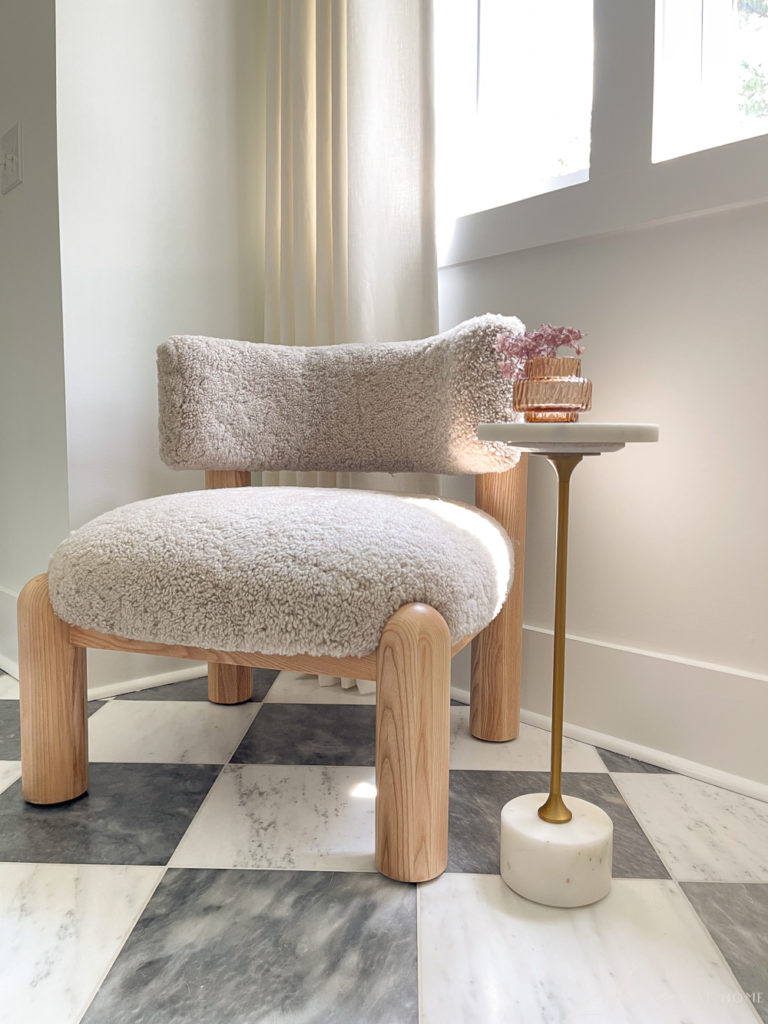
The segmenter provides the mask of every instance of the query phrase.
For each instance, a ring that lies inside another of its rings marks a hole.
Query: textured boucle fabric
[[[54,611],[68,623],[137,640],[273,654],[360,656],[374,652],[387,619],[402,605],[414,601],[429,603],[444,616],[454,641],[480,630],[499,613],[514,573],[511,541],[494,519],[468,506],[435,498],[353,490],[267,487],[224,489],[182,493],[137,502],[104,514],[71,534],[54,553],[49,569],[49,590]]]
[[[317,347],[294,347],[195,337],[174,337],[158,348],[161,458],[174,469],[304,470],[460,473],[505,471],[517,462],[519,452],[502,443],[479,441],[476,431],[479,422],[516,419],[512,409],[512,383],[501,378],[492,344],[500,331],[518,336],[526,328],[516,317],[485,314],[443,333],[423,340],[371,345],[354,344]]]

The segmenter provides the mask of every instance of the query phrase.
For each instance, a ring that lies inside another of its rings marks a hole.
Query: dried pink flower
[[[559,347],[570,347],[579,357],[585,349],[579,343],[584,336],[580,330],[571,327],[543,324],[538,328],[521,336],[516,336],[507,331],[499,331],[494,342],[500,370],[504,378],[508,380],[521,379],[524,375],[526,362],[533,357],[556,357]]]

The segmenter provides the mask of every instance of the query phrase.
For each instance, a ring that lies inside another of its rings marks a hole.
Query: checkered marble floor
[[[547,789],[549,734],[525,725],[513,744],[487,744],[470,738],[467,707],[452,705],[451,798],[448,872],[419,886],[393,883],[374,871],[374,699],[291,674],[256,671],[254,701],[235,707],[216,707],[206,702],[206,680],[192,680],[90,704],[91,781],[88,795],[66,806],[34,809],[21,799],[17,685],[0,676],[0,1022],[41,1024],[241,1024],[282,1022],[336,1024],[467,1024],[605,1022],[727,1024],[768,1019],[768,805],[573,740],[564,741],[564,792],[603,806],[615,822],[614,881],[610,896],[594,906],[561,911],[527,902],[507,889],[498,875],[499,816],[502,805],[517,794]]]

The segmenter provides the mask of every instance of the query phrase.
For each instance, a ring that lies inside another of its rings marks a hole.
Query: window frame
[[[655,0],[633,0],[619,4],[614,0],[594,0],[595,54],[591,152],[589,180],[493,209],[458,217],[439,264],[443,267],[570,240],[634,229],[768,201],[768,135],[762,135],[655,163],[651,161],[653,101]]]

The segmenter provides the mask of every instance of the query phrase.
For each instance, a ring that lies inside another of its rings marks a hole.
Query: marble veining
[[[372,766],[375,762],[375,707],[310,704],[287,704],[266,702],[232,757],[234,763],[264,763],[290,765],[307,764]]]
[[[20,760],[20,739],[19,702],[14,700],[0,700],[0,758],[4,760]]]
[[[236,1024],[289,1024],[417,1024],[416,912],[415,887],[396,884],[379,876],[317,872],[168,871],[84,1019],[85,1024]]]
[[[374,770],[363,767],[324,766],[232,765],[225,767],[169,864],[174,867],[227,867],[232,868],[349,871],[374,871]]]
[[[0,873],[0,1019],[11,1024],[77,1024],[92,995],[162,875],[162,868],[152,867],[57,864],[1,864]]]
[[[620,791],[661,856],[673,877],[682,881],[768,882],[768,803],[678,775],[614,774],[613,778]]]
[[[227,762],[260,709],[261,705],[251,702],[230,706],[190,701],[124,701],[114,700],[109,702],[91,722],[89,732],[89,757],[92,762],[115,762],[223,764]]]
[[[87,794],[70,803],[43,807],[32,806],[23,801],[20,782],[15,782],[0,794],[0,861],[53,862],[89,864],[98,863],[156,865],[166,864],[220,770],[219,766],[199,765],[161,765],[145,764],[119,765],[102,763],[90,765],[90,782]]]
[[[451,768],[461,770],[548,771],[550,766],[551,733],[522,723],[519,735],[514,741],[503,743],[484,742],[472,736],[469,730],[470,710],[467,706],[451,708]],[[592,746],[564,737],[563,746],[563,770],[571,772],[591,772],[604,773],[608,770]]]
[[[549,774],[542,772],[519,772],[451,771],[450,787],[448,871],[491,873],[499,871],[499,838],[501,809],[511,799],[529,793],[548,792]],[[602,808],[614,822],[613,850],[613,877],[667,878],[668,873],[608,774],[572,773],[563,774],[563,792],[566,803],[568,794],[591,802]]]
[[[559,1024],[650,1024],[754,1024],[753,1011],[742,1002],[731,974],[675,882],[664,880],[615,879],[610,895],[592,906],[565,910],[541,906],[515,895],[497,875],[449,874],[419,889],[420,918],[421,1024],[508,1024],[512,1022]]]
[[[195,679],[182,681],[123,694],[115,698],[116,700],[141,701],[208,701],[208,679],[206,675]],[[278,674],[277,670],[262,669],[254,668],[253,673],[253,694],[251,700],[255,702],[260,702],[264,700]]]
[[[496,1021],[546,1024],[727,1024],[768,1019],[768,805],[566,739],[563,792],[601,806],[614,821],[613,888],[608,898],[593,907],[561,911],[527,902],[506,888],[499,877],[499,814],[510,798],[547,788],[550,734],[523,725],[519,741],[487,745],[468,736],[468,708],[453,704],[449,874],[417,888],[390,882],[374,871],[374,699],[291,674],[255,671],[255,700],[238,707],[210,707],[205,677],[89,704],[92,762],[89,793],[68,805],[39,809],[23,803],[19,779],[17,683],[0,674],[0,1003],[0,1019],[11,1024],[78,1024],[94,992],[98,992],[84,1019],[89,1024],[159,1024],[281,1022],[336,1024],[492,1024]],[[422,1017],[417,1017],[416,892],[421,903]],[[243,763],[224,764],[234,749]]]

